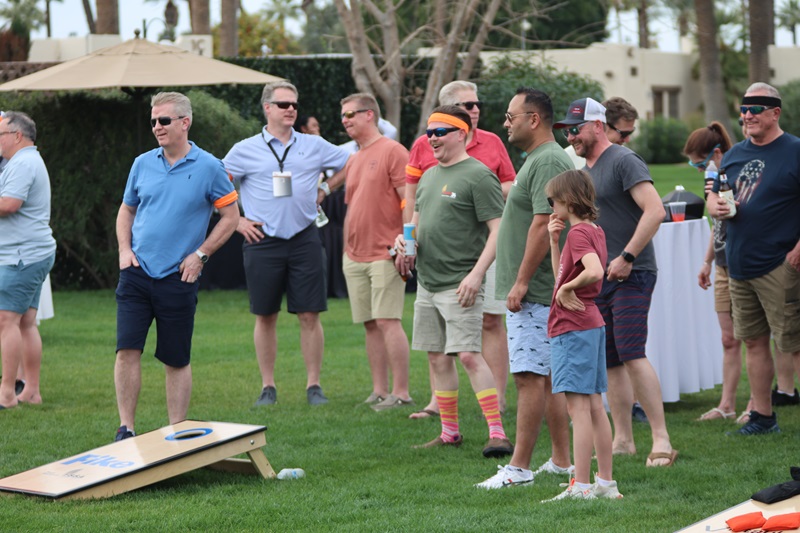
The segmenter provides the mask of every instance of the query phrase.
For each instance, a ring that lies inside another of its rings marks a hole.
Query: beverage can
[[[404,227],[405,253],[406,256],[416,256],[416,248],[415,237],[416,225],[412,223],[405,223]]]

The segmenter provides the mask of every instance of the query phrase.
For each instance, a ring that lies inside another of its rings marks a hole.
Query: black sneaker
[[[644,410],[639,402],[634,402],[632,409],[632,419],[633,421],[645,424],[649,424],[649,420]]]
[[[261,392],[259,397],[255,403],[255,406],[273,405],[277,403],[277,392],[275,386],[268,386],[263,388]]]
[[[25,381],[23,380],[19,380],[19,379],[15,381],[15,393],[16,395],[20,395],[23,391],[25,386]]]
[[[118,442],[130,438],[135,437],[135,431],[129,430],[125,425],[119,427],[116,433],[115,437],[114,442]]]
[[[318,405],[327,404],[328,400],[324,393],[319,385],[311,385],[307,390],[307,400],[310,405]]]
[[[780,433],[780,429],[777,423],[777,419],[775,413],[768,417],[753,410],[750,413],[750,417],[749,421],[736,431],[725,433],[729,436],[740,436],[761,435],[773,433]]]
[[[772,390],[771,400],[772,406],[777,407],[797,405],[800,404],[800,395],[796,387],[794,390],[794,394],[791,395],[778,391],[777,386]]]

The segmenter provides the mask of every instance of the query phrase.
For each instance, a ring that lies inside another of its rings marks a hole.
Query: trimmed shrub
[[[630,142],[630,148],[637,153],[649,164],[668,164],[684,162],[685,160],[682,150],[689,133],[686,124],[679,120],[659,117],[652,120],[642,120],[639,124],[639,134]]]
[[[781,129],[796,136],[800,136],[800,80],[794,80],[778,88],[781,95],[782,103],[780,121]]]

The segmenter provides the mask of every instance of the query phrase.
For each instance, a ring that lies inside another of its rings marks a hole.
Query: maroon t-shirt
[[[561,252],[560,263],[548,319],[548,337],[555,337],[567,332],[594,329],[605,325],[603,318],[594,301],[600,292],[602,285],[602,279],[594,283],[580,288],[575,291],[576,295],[583,303],[585,307],[584,311],[571,311],[561,307],[556,303],[555,294],[561,286],[573,280],[585,270],[581,260],[586,254],[593,253],[598,255],[601,265],[605,265],[607,261],[607,251],[604,232],[601,228],[590,223],[581,223],[572,226],[568,233],[566,241]]]

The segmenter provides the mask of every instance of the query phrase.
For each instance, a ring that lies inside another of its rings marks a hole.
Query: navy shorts
[[[312,223],[309,227],[289,239],[284,239],[266,236],[261,241],[251,244],[245,242],[243,246],[244,262],[251,314],[266,316],[280,312],[284,291],[287,296],[287,308],[290,313],[315,312],[327,311],[327,281],[326,255],[319,236],[318,228]]]
[[[595,302],[602,315],[606,325],[606,367],[610,368],[622,365],[625,361],[646,358],[645,348],[648,330],[648,315],[657,276],[654,272],[633,270],[628,279],[622,282],[604,280],[601,291]]]
[[[155,318],[157,338],[155,357],[166,365],[177,368],[184,367],[190,363],[190,356],[199,282],[187,283],[180,280],[181,274],[176,272],[162,279],[154,279],[147,275],[141,267],[131,267],[120,271],[119,285],[116,290],[117,312],[117,351],[125,349],[139,350],[143,351],[150,326]]]

